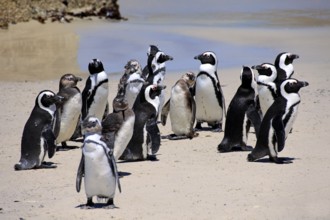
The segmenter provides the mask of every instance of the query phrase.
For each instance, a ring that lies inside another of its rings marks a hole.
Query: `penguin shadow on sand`
[[[283,162],[280,164],[289,164],[293,163],[294,160],[297,160],[297,158],[291,157],[279,157],[279,159]],[[259,159],[253,162],[262,163],[274,163],[271,159],[267,158],[263,158]]]

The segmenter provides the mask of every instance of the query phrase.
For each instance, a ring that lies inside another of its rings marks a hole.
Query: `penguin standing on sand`
[[[63,98],[55,94],[49,90],[42,90],[38,95],[35,101],[35,105],[24,127],[21,143],[21,157],[19,163],[14,166],[15,170],[25,170],[35,168],[55,168],[56,166],[51,165],[47,165],[44,161],[45,156],[48,152],[48,157],[52,158],[56,151],[55,136],[52,129],[52,124],[54,120],[54,116],[56,109],[56,103],[60,102]]]
[[[200,67],[200,71],[197,76],[195,85],[194,90],[195,99],[196,103],[196,121],[197,119],[196,127],[197,131],[202,129],[202,123],[205,122],[210,126],[211,126],[214,131],[222,131],[222,123],[225,112],[225,103],[223,94],[218,77],[217,72],[217,66],[218,62],[215,52],[208,51],[194,57],[194,59],[198,59],[201,63]]]
[[[276,98],[274,102],[270,107],[264,116],[262,121],[255,148],[253,150],[248,156],[247,160],[251,162],[257,160],[263,157],[268,155],[271,161],[278,163],[283,163],[286,161],[282,158],[278,158],[278,152],[281,152],[284,148],[286,139],[292,127],[295,118],[298,112],[298,108],[300,101],[300,96],[298,92],[303,87],[308,86],[308,82],[300,81],[291,78],[283,81],[280,87],[280,94],[278,98]]]
[[[125,66],[125,70],[124,74],[120,80],[120,84],[126,84],[126,86],[125,97],[128,103],[129,108],[132,108],[136,98],[140,91],[146,79],[144,78],[143,78],[141,65],[140,64],[137,60],[129,60]]]
[[[89,68],[90,75],[87,80],[84,89],[82,93],[82,120],[84,120],[87,116],[92,115],[96,117],[101,121],[104,115],[108,113],[106,111],[108,103],[108,75],[104,70],[103,65],[101,61],[97,59],[93,59],[89,64],[88,68]]]
[[[195,74],[191,72],[186,72],[175,84],[171,90],[171,96],[162,109],[161,116],[161,121],[163,126],[165,127],[168,113],[170,114],[171,124],[172,130],[174,133],[167,136],[170,140],[176,140],[188,138],[192,139],[194,137],[198,135],[194,131],[195,116],[196,110],[195,101],[193,96],[191,93],[191,89],[195,83]]]
[[[120,159],[129,161],[150,159],[148,160],[157,160],[156,155],[154,155],[158,152],[160,145],[160,141],[161,139],[159,129],[156,120],[158,113],[159,101],[159,96],[162,90],[167,87],[160,85],[149,84],[143,86],[134,104],[133,109],[135,115],[135,119],[133,135]]]
[[[77,83],[83,79],[81,78],[69,73],[63,75],[60,80],[59,85],[59,92],[56,94],[63,97],[63,101],[58,104],[57,107],[56,113],[55,126],[54,131],[56,139],[56,144],[61,143],[63,149],[68,147],[66,143],[71,138],[74,133],[79,121],[81,113],[82,103],[82,96],[80,91],[78,87],[77,88]]]
[[[82,131],[84,134],[84,142],[82,148],[82,157],[78,168],[76,180],[76,191],[80,193],[82,177],[84,180],[85,191],[87,198],[87,204],[82,208],[93,208],[94,204],[93,201],[93,197],[96,196],[100,199],[108,199],[104,208],[115,208],[114,201],[116,186],[121,190],[118,173],[115,160],[110,149],[103,140],[101,133],[102,129],[101,124],[98,118],[89,116],[83,121],[82,127]]]
[[[241,73],[241,84],[229,105],[225,125],[224,136],[221,142],[218,146],[218,152],[227,152],[231,151],[235,148],[245,151],[249,151],[253,149],[251,146],[247,146],[247,142],[249,130],[252,122],[255,128],[255,129],[259,131],[259,127],[261,122],[261,118],[251,119],[249,113],[249,109],[256,109],[255,107],[256,105],[257,87],[255,79],[254,74],[250,67],[243,66]]]
[[[268,109],[272,104],[277,97],[277,88],[275,82],[277,75],[276,67],[272,64],[268,63],[262,63],[264,64],[252,66],[254,67],[251,68],[258,70],[257,84],[259,101],[260,105],[260,109],[262,113],[262,115],[266,115],[265,114]]]
[[[110,145],[113,146],[113,154],[116,161],[117,161],[124,151],[127,145],[132,137],[134,129],[135,115],[133,111],[129,106],[127,101],[125,97],[125,90],[126,84],[124,81],[123,84],[119,84],[118,92],[116,96],[113,101],[113,112],[106,116],[102,123],[102,133],[106,140],[112,142]]]

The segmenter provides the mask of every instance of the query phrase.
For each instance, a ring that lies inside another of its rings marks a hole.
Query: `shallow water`
[[[233,0],[179,1],[169,0],[165,1],[149,0],[141,0],[139,1],[120,1],[120,10],[123,16],[128,18],[128,21],[117,22],[103,21],[87,29],[78,29],[77,32],[80,37],[80,41],[78,53],[78,62],[81,69],[86,72],[89,59],[98,58],[102,60],[107,72],[122,72],[127,60],[136,59],[144,66],[147,59],[146,53],[149,45],[153,44],[157,45],[166,53],[173,56],[174,60],[167,64],[168,71],[182,71],[198,69],[199,63],[192,58],[203,51],[210,50],[216,52],[219,60],[219,68],[241,67],[243,65],[254,65],[257,57],[261,57],[271,63],[278,52],[271,48],[263,47],[237,45],[221,42],[221,35],[217,41],[211,41],[206,39],[181,35],[172,31],[172,28],[189,27],[203,27],[207,26],[218,28],[242,27],[247,28],[302,28],[327,25],[330,20],[330,0],[289,0],[285,2],[281,1],[269,1],[257,0],[243,1]]]

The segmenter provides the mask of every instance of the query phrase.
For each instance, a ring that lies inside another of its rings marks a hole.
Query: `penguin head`
[[[207,51],[203,53],[194,57],[194,59],[200,60],[201,64],[209,64],[213,66],[216,66],[217,64],[217,58],[215,53],[211,51]]]
[[[96,74],[101,72],[104,71],[103,63],[100,60],[96,59],[92,59],[89,64],[88,67],[90,74]]]
[[[96,133],[100,133],[102,131],[102,127],[100,122],[99,119],[94,116],[88,116],[83,120],[82,127],[82,133],[83,135]]]
[[[184,74],[181,78],[182,79],[188,84],[188,87],[192,87],[195,83],[196,77],[194,73],[192,72],[188,72]]]
[[[295,58],[296,59],[300,57],[298,55],[286,52],[281,52],[283,53],[278,54],[275,60],[275,67],[280,69],[284,70],[286,74],[286,78],[290,78],[293,73],[294,69],[292,64]]]
[[[59,102],[63,101],[64,98],[61,96],[57,95],[53,92],[49,90],[42,90],[38,95],[35,102],[35,105],[43,109],[49,108],[55,104],[59,103]]]
[[[158,51],[160,51],[160,50],[157,46],[153,45],[150,45],[148,49],[147,54],[148,58],[150,56],[155,56]]]
[[[167,87],[164,85],[151,84],[147,86],[145,91],[146,91],[148,97],[151,97],[149,98],[154,99],[161,94],[161,91]]]
[[[256,69],[258,72],[258,81],[261,82],[265,83],[269,82],[273,82],[276,78],[277,76],[277,72],[276,68],[273,64],[269,63],[262,63],[264,64],[256,65],[251,67],[252,69]]]
[[[130,75],[134,73],[139,73],[137,74],[142,75],[142,69],[140,63],[136,60],[132,59],[131,61],[130,59],[124,67],[125,71],[125,75],[126,74]]]
[[[82,78],[78,77],[73,74],[69,73],[65,74],[61,77],[59,84],[59,89],[64,88],[75,87],[77,85],[78,81],[82,81]]]
[[[286,80],[281,83],[280,89],[282,96],[286,98],[290,96],[292,94],[298,94],[298,93],[300,89],[309,85],[309,83],[305,81],[300,81],[296,79],[292,78]]]

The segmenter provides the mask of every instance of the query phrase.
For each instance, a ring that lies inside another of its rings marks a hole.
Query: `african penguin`
[[[194,90],[195,99],[196,103],[196,130],[202,130],[202,122],[207,122],[209,126],[211,126],[214,131],[222,131],[222,123],[225,112],[225,103],[223,93],[221,89],[220,82],[218,78],[217,71],[217,66],[218,62],[215,52],[208,51],[194,57],[194,59],[198,59],[201,63],[199,72],[197,76],[195,85]]]
[[[199,134],[194,132],[195,115],[196,111],[195,101],[193,96],[191,93],[191,89],[194,85],[195,81],[195,74],[192,72],[186,72],[175,84],[171,90],[171,96],[162,109],[161,116],[161,121],[163,126],[165,127],[168,113],[169,113],[171,122],[171,128],[174,133],[167,136],[165,136],[171,140],[176,140],[188,138],[191,139]]]
[[[252,68],[257,70],[258,72],[257,82],[258,94],[261,112],[263,116],[272,104],[277,97],[277,88],[275,82],[274,82],[277,76],[277,72],[275,67],[273,64],[267,63],[262,63],[264,64],[252,66]]]
[[[87,80],[84,89],[82,93],[82,120],[84,120],[87,116],[92,115],[96,117],[101,121],[106,112],[108,101],[108,75],[104,70],[103,65],[101,61],[97,59],[93,59],[89,64],[88,68],[89,68],[90,75]]]
[[[282,151],[285,145],[285,141],[291,129],[298,112],[298,108],[300,101],[300,96],[298,92],[303,87],[308,86],[308,82],[301,81],[291,78],[283,81],[280,87],[280,93],[279,97],[277,97],[264,116],[262,121],[259,134],[257,140],[256,145],[252,152],[248,156],[248,161],[255,161],[263,157],[268,155],[271,161],[278,163],[284,163],[285,160],[277,157],[278,153]]]
[[[76,180],[76,191],[80,193],[82,177],[84,180],[85,191],[87,198],[87,204],[82,208],[93,208],[94,204],[93,201],[93,197],[96,196],[100,199],[108,199],[105,208],[115,208],[114,201],[113,202],[117,185],[120,192],[121,190],[118,173],[115,160],[113,156],[112,151],[103,140],[101,132],[103,130],[99,119],[93,116],[89,116],[82,122],[82,128],[84,135],[84,142],[82,148],[82,157],[78,168]]]
[[[156,155],[154,155],[158,152],[160,145],[160,141],[161,139],[159,129],[156,120],[158,113],[159,100],[159,96],[162,90],[167,87],[160,85],[149,84],[143,86],[134,104],[133,109],[135,115],[135,119],[133,135],[120,159],[129,161],[150,159],[148,160],[157,160]]]
[[[226,118],[225,125],[224,136],[221,142],[218,146],[218,152],[227,152],[237,149],[245,151],[249,151],[253,149],[252,147],[247,145],[248,135],[250,127],[252,122],[255,127],[260,126],[261,118],[251,119],[249,113],[249,109],[255,109],[256,104],[257,88],[254,74],[251,68],[246,66],[243,66],[240,76],[241,84],[237,90],[229,105]]]
[[[57,166],[47,165],[44,161],[45,156],[48,152],[48,157],[52,158],[56,151],[55,136],[53,132],[52,124],[54,120],[54,116],[56,109],[56,103],[60,102],[63,98],[55,94],[49,90],[42,90],[38,95],[35,101],[35,105],[24,127],[23,133],[21,141],[21,157],[19,163],[14,166],[15,170],[25,170],[35,168],[54,168]]]
[[[82,103],[82,96],[80,91],[77,85],[78,81],[82,81],[82,78],[78,77],[73,74],[68,73],[63,75],[60,80],[59,85],[59,92],[56,94],[64,98],[63,101],[58,104],[57,105],[54,133],[56,138],[56,144],[61,143],[62,147],[67,148],[66,141],[70,140],[75,131],[79,121],[81,113]]]
[[[136,60],[129,60],[125,66],[125,70],[124,74],[120,80],[120,84],[127,84],[126,86],[125,97],[128,103],[129,108],[132,108],[136,98],[140,91],[142,86],[145,82],[146,78],[143,78],[142,71],[140,63]]]
[[[113,154],[116,161],[117,161],[124,151],[127,145],[132,137],[134,128],[135,116],[134,112],[129,106],[127,101],[125,97],[125,90],[126,84],[119,84],[118,92],[112,103],[113,108],[113,112],[106,116],[102,123],[102,128],[103,126],[102,132],[103,136],[109,141],[115,142],[111,145],[113,146]]]
[[[278,88],[279,88],[282,82],[286,79],[291,78],[294,72],[293,61],[299,57],[298,55],[286,52],[281,52],[283,53],[278,54],[275,60],[274,65],[276,67],[277,75],[275,82]]]

